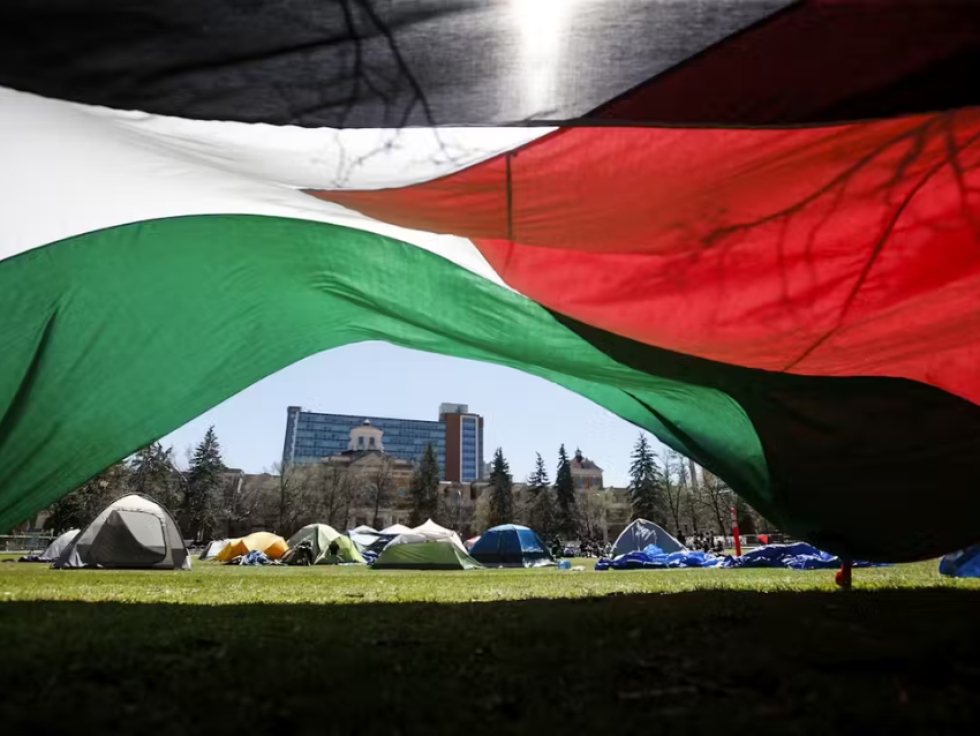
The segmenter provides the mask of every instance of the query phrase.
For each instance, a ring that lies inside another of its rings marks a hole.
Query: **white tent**
[[[349,530],[350,532],[361,533],[378,534],[379,532],[372,527],[365,525],[361,525]]]
[[[199,560],[206,560],[215,558],[234,540],[228,539],[221,540],[215,540],[210,542],[205,549],[199,556]]]
[[[74,540],[81,531],[78,529],[71,529],[58,536],[45,550],[39,558],[43,561],[55,561],[62,555],[64,551]]]
[[[413,530],[403,524],[395,524],[381,530],[378,534],[385,535],[397,535],[407,533]]]
[[[59,568],[103,567],[110,568],[190,569],[191,561],[178,527],[170,514],[161,506],[148,498],[133,494],[116,500],[100,513],[98,517],[66,547],[54,565]]]
[[[457,534],[453,531],[437,524],[432,519],[428,519],[426,522],[409,531],[414,535],[420,535],[430,541],[449,540],[461,550],[465,553],[467,549]]]
[[[668,554],[683,550],[683,545],[658,525],[645,519],[638,519],[630,524],[618,537],[614,545],[613,556],[619,556],[630,552],[643,550],[650,545],[655,545]]]

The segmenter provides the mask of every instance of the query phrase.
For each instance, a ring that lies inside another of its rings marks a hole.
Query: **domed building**
[[[576,449],[574,457],[570,460],[570,467],[575,489],[585,491],[596,491],[603,488],[603,469],[594,462],[583,455],[581,449]]]

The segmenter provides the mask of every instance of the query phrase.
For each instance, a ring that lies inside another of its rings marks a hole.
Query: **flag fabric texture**
[[[0,198],[0,529],[29,517],[104,468],[262,378],[313,353],[371,339],[516,367],[576,391],[655,435],[721,477],[776,525],[843,558],[899,561],[957,550],[980,539],[980,109],[980,6],[951,0],[766,0],[425,2],[260,0],[122,5],[111,0],[9,0],[0,6]]]

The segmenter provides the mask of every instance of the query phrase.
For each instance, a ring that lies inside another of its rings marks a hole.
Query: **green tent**
[[[311,524],[302,528],[287,540],[289,550],[282,560],[287,564],[318,564],[365,563],[364,559],[351,540],[326,524]],[[309,554],[301,554],[301,549],[309,549]],[[330,547],[335,544],[336,552],[332,553]]]
[[[455,570],[465,570],[483,567],[480,563],[448,539],[438,540],[428,540],[420,535],[412,534],[403,534],[395,539],[386,547],[373,565],[374,569]]]

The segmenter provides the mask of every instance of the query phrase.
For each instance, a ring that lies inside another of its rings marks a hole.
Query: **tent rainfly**
[[[104,568],[191,569],[191,560],[176,522],[167,510],[148,498],[135,494],[122,497],[112,503],[98,515],[94,521],[67,546],[54,564],[56,568],[100,567]]]
[[[470,547],[469,554],[483,565],[521,567],[538,567],[554,564],[552,557],[536,532],[525,526],[513,524],[505,524],[490,529],[482,535],[476,543]]]
[[[685,549],[683,545],[658,525],[645,519],[638,519],[630,524],[619,536],[614,543],[613,556],[617,557],[624,554],[645,549],[650,545],[655,545],[668,554]]]
[[[71,529],[58,536],[44,551],[38,561],[53,562],[60,558],[64,551],[74,540],[81,531],[78,529]]]
[[[387,545],[374,564],[372,569],[455,570],[468,570],[482,567],[481,563],[474,559],[459,546],[448,538],[430,539],[421,534],[410,532],[398,536]]]
[[[217,555],[217,561],[226,562],[240,556],[246,555],[249,551],[261,551],[271,559],[280,559],[288,549],[286,542],[281,536],[268,532],[256,532],[240,539],[230,540],[228,545]]]
[[[367,552],[380,553],[388,543],[398,535],[383,534],[379,532],[369,531],[358,531],[356,529],[345,532],[346,536],[350,538],[355,545],[358,551],[362,553]]]
[[[432,519],[428,519],[427,521],[411,530],[411,533],[421,535],[427,539],[432,541],[447,540],[454,544],[462,551],[466,554],[466,548],[456,532],[436,524]]]
[[[385,535],[398,535],[410,532],[412,531],[412,529],[402,524],[394,524],[381,530],[378,534]]]

